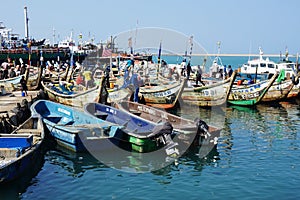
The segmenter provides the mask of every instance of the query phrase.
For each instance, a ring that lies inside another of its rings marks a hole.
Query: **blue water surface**
[[[0,187],[0,199],[117,199],[145,200],[162,199],[300,199],[300,135],[300,114],[299,99],[289,102],[282,102],[269,105],[258,105],[253,108],[249,108],[234,106],[227,106],[220,108],[206,109],[184,106],[173,112],[185,117],[192,119],[200,117],[208,123],[223,128],[217,146],[204,158],[199,155],[199,149],[195,148],[166,167],[154,171],[146,172],[152,163],[142,163],[140,154],[133,154],[127,157],[120,158],[118,162],[134,172],[131,173],[108,167],[89,154],[75,154],[53,146],[47,150],[40,167],[36,173],[30,174],[28,179],[22,182],[18,182],[8,187]]]
[[[218,117],[224,115],[224,126],[216,149],[204,158],[198,158],[197,150],[182,157],[167,167],[152,172],[138,173],[130,173],[107,167],[100,162],[85,154],[67,153],[63,150],[54,148],[46,153],[44,164],[39,172],[19,195],[21,199],[134,199],[180,199],[184,198],[195,199],[299,199],[300,180],[299,121],[300,111],[297,103],[284,103],[273,106],[260,105],[255,108],[227,107],[224,112],[213,115]],[[144,166],[139,166],[138,159],[133,157],[129,162],[131,167],[137,169]],[[211,115],[212,110],[202,110],[203,117]],[[129,157],[119,162],[128,162]],[[207,121],[219,121],[211,118]],[[192,111],[187,109],[189,116]]]

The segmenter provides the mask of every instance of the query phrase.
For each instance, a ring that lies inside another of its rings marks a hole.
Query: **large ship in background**
[[[16,65],[24,63],[39,66],[43,60],[44,63],[48,62],[70,62],[72,58],[74,60],[72,61],[81,63],[87,55],[87,51],[77,51],[74,49],[78,49],[73,39],[69,38],[64,41],[64,45],[55,44],[51,45],[45,41],[46,39],[37,40],[29,38],[27,10],[27,7],[24,7],[25,23],[25,38],[20,38],[19,34],[13,33],[11,28],[6,27],[3,22],[0,22],[0,64],[4,62],[11,62]]]

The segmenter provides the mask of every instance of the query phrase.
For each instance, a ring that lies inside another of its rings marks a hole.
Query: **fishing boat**
[[[288,78],[295,74],[296,66],[296,64],[292,62],[288,61],[288,58],[281,62],[277,63],[273,61],[268,58],[264,59],[263,56],[263,52],[261,48],[259,48],[259,57],[252,60],[249,60],[247,63],[243,64],[239,71],[242,74],[252,74],[256,76],[258,75],[267,74],[275,74],[277,71],[278,73],[282,70],[284,70],[285,74],[284,76]],[[254,78],[257,79],[257,77]]]
[[[297,84],[294,84],[294,85],[289,93],[288,92],[287,99],[293,99],[298,96],[299,96],[300,88],[300,87],[299,80]]]
[[[294,87],[294,82],[290,79],[291,80],[275,81],[273,84],[269,89],[262,99],[261,101],[264,102],[279,101],[283,99],[288,98],[288,95],[292,93],[291,92]],[[292,97],[291,95],[290,97]]]
[[[48,64],[44,71],[44,76],[43,80],[45,81],[46,80],[49,82],[56,82],[60,80],[68,80],[70,75],[69,75],[71,70],[69,69],[71,68],[70,65],[65,66],[63,67],[59,65],[57,69],[48,66],[50,65]]]
[[[161,79],[156,83],[145,84],[144,86],[140,87],[139,94],[139,95],[143,96],[145,101],[147,105],[163,109],[170,109],[175,107],[177,102],[183,91],[184,87],[186,83],[186,79],[181,79],[178,81],[173,81]]]
[[[85,103],[92,102],[101,102],[102,95],[109,95],[105,98],[110,103],[119,101],[125,99],[129,99],[131,94],[131,90],[127,88],[117,89],[118,88],[108,90],[104,87],[102,85],[104,81],[104,76],[100,84],[88,89],[82,85],[75,85],[74,83],[64,82],[54,84],[50,82],[45,83],[43,80],[41,83],[50,100],[66,105],[78,107],[82,109]]]
[[[41,148],[44,137],[44,132],[42,120],[38,117],[33,116],[28,119],[21,125],[17,128],[10,134],[0,134],[0,183],[3,184],[18,179],[28,171],[32,169],[36,163],[38,158],[42,156]]]
[[[226,80],[215,82],[211,84],[203,86],[196,85],[192,85],[189,87],[185,87],[181,96],[183,103],[203,107],[220,106],[225,104],[226,103],[236,76],[236,72],[233,72],[232,76]]]
[[[62,146],[67,149],[77,152],[93,151],[106,150],[113,148],[115,145],[119,145],[124,135],[123,126],[117,125],[101,119],[99,119],[83,112],[82,110],[50,101],[46,100],[37,100],[31,107],[31,112],[35,115],[40,115],[43,121],[49,132],[53,137],[56,141],[58,145]]]
[[[15,77],[14,77],[0,80],[0,85],[11,85],[11,87],[16,88],[20,83],[21,78],[22,76],[20,75]]]
[[[81,85],[77,85],[73,87],[73,84],[69,83],[64,83],[66,82],[54,84],[50,82],[46,83],[43,80],[41,83],[50,100],[53,101],[66,105],[82,108],[85,103],[90,102],[96,102],[99,97],[100,88],[97,86],[87,89],[83,86]]]
[[[125,141],[129,142],[132,150],[143,153],[147,152],[151,152],[159,149],[164,147],[168,155],[169,154],[173,154],[176,145],[171,138],[171,134],[173,129],[172,125],[169,123],[161,123],[145,120],[137,116],[116,108],[107,105],[96,103],[89,103],[84,106],[84,111],[88,113],[93,116],[97,117],[112,123],[117,124],[124,126],[124,130],[126,133]]]
[[[194,121],[181,117],[153,107],[134,102],[128,101],[121,101],[115,105],[118,109],[128,113],[129,115],[141,118],[149,122],[155,123],[170,122],[174,130],[174,134],[172,136],[173,141],[178,143],[180,151],[185,150],[192,145],[216,145],[220,132],[220,128],[211,125],[207,125],[204,121],[197,119]]]
[[[227,102],[231,104],[238,105],[250,106],[258,104],[263,98],[276,79],[278,75],[277,71],[272,77],[270,80],[263,81],[261,82],[248,85],[234,85],[231,89],[231,91]]]
[[[38,86],[41,80],[42,74],[42,69],[40,68],[34,67],[30,66],[32,67],[27,67],[25,73],[11,78],[1,79],[0,81],[0,85],[2,85],[9,91],[13,91],[20,87],[20,81],[23,75],[25,79],[28,87],[29,89],[33,90],[37,89]]]

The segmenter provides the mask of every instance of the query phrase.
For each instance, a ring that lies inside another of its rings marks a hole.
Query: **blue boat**
[[[124,139],[129,143],[132,150],[139,152],[152,152],[163,148],[168,155],[176,153],[176,147],[178,144],[172,141],[173,128],[171,124],[167,122],[160,123],[156,123],[146,120],[135,115],[130,114],[114,107],[98,103],[87,103],[84,107],[84,111],[95,117],[100,118],[109,122],[121,125],[123,125],[127,135]]]
[[[31,106],[31,110],[32,114],[36,115],[40,115],[49,132],[54,138],[57,142],[57,144],[75,152],[96,151],[106,150],[111,149],[119,145],[123,138],[125,134],[123,130],[123,126],[117,125],[101,119],[96,118],[76,108],[64,105],[50,101],[46,100],[38,100]]]
[[[26,172],[31,171],[42,156],[42,152],[41,147],[43,142],[44,136],[43,121],[38,117],[32,117],[28,119],[21,125],[10,134],[0,134],[0,183],[2,184],[10,182],[15,180],[26,174]]]

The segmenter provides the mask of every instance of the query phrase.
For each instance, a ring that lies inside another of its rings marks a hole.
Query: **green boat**
[[[178,144],[172,141],[171,135],[174,134],[172,125],[169,123],[158,123],[147,121],[135,115],[131,115],[128,113],[114,107],[98,103],[88,103],[84,105],[84,111],[95,117],[99,118],[108,122],[122,126],[125,134],[123,134],[122,141],[128,144],[127,147],[131,150],[142,153],[153,152],[161,149],[167,153],[167,155],[173,154],[174,148]]]
[[[272,86],[278,75],[278,73],[277,73],[273,75],[271,79],[257,83],[252,84],[248,85],[234,85],[232,88],[227,102],[234,105],[248,106],[252,106],[258,104],[262,99],[265,95],[271,86]]]

